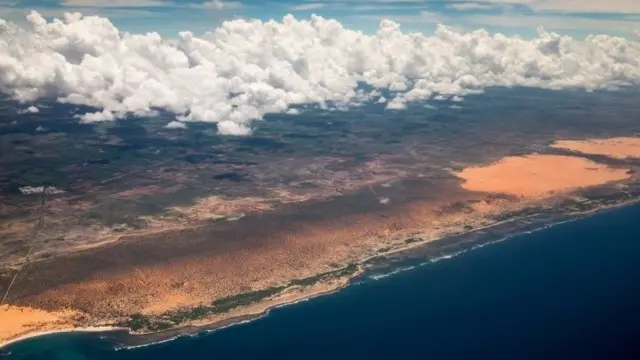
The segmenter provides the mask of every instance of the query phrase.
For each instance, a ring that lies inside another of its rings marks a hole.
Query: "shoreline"
[[[57,334],[70,333],[105,333],[119,331],[129,331],[129,328],[110,326],[98,326],[94,327],[88,327],[72,328],[56,330],[51,330],[29,333],[7,341],[0,343],[0,351],[7,346],[34,338]]]
[[[362,270],[351,277],[343,284],[332,289],[324,291],[318,291],[299,298],[271,305],[264,310],[259,312],[231,317],[203,325],[186,325],[186,326],[159,332],[144,334],[137,334],[129,332],[123,335],[125,338],[122,345],[115,348],[118,350],[126,350],[149,346],[174,340],[183,337],[190,337],[213,332],[234,326],[248,323],[269,315],[272,310],[293,305],[320,297],[336,293],[348,287],[352,284],[351,280],[355,279],[362,275]]]
[[[189,325],[152,333],[134,333],[128,327],[108,326],[84,327],[36,332],[28,334],[0,343],[0,352],[10,345],[35,338],[49,335],[67,333],[103,333],[122,344],[113,347],[119,350],[124,350],[147,346],[174,340],[178,338],[212,332],[232,326],[244,324],[267,316],[273,310],[341,291],[366,276],[373,274],[378,270],[410,265],[408,269],[421,263],[425,263],[476,248],[503,241],[513,237],[604,212],[640,203],[640,197],[584,211],[568,213],[540,213],[504,220],[457,234],[449,234],[442,237],[414,244],[388,252],[364,258],[357,262],[359,269],[356,273],[349,275],[345,282],[331,289],[312,292],[290,300],[272,304],[259,311],[218,320],[208,324],[198,325]]]
[[[114,348],[120,350],[148,346],[169,341],[186,336],[193,336],[203,333],[208,333],[232,326],[238,325],[256,320],[269,314],[272,310],[302,302],[311,300],[317,297],[333,294],[351,285],[351,280],[361,275],[364,271],[358,271],[347,279],[344,284],[328,290],[319,290],[292,300],[274,304],[261,311],[231,317],[213,322],[209,324],[197,325],[187,325],[163,331],[150,333],[135,333],[128,327],[108,326],[84,327],[42,331],[26,334],[10,340],[0,343],[0,356],[2,350],[10,345],[35,338],[49,335],[69,333],[103,333],[107,336],[114,335],[114,333],[123,333],[119,336],[125,339],[122,345]]]
[[[577,220],[601,213],[634,205],[640,202],[640,197],[619,203],[579,212],[558,214],[548,213],[540,213],[523,217],[504,220],[455,235],[447,235],[437,239],[415,244],[386,253],[368,257],[361,260],[358,264],[362,268],[347,279],[345,283],[331,290],[321,291],[296,299],[272,305],[260,312],[232,317],[201,326],[189,325],[169,330],[146,334],[126,333],[123,344],[117,348],[123,350],[147,346],[173,340],[185,336],[196,336],[200,334],[213,332],[232,326],[244,324],[261,318],[268,315],[272,310],[305,301],[309,301],[315,298],[336,293],[348,287],[363,278],[375,274],[376,270],[384,268],[389,270],[407,264],[409,269],[419,264],[426,263],[488,245],[501,242],[517,236],[526,234],[557,225]],[[479,240],[466,242],[459,239],[473,236],[479,235]],[[435,253],[435,256],[425,258],[424,253]],[[448,251],[451,245],[460,245],[453,251]],[[374,262],[384,262],[382,267]],[[400,258],[399,263],[392,261],[396,258]],[[483,233],[487,230],[492,230],[488,233]],[[535,217],[541,218],[536,222]],[[501,225],[506,228],[500,230]],[[417,263],[414,258],[418,258]],[[150,341],[140,341],[146,339]]]

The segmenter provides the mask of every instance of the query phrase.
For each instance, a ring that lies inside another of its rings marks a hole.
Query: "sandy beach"
[[[10,340],[0,342],[0,350],[12,344],[29,339],[42,336],[63,333],[72,333],[81,332],[90,333],[99,332],[122,331],[128,331],[129,329],[120,327],[102,326],[97,327],[75,328],[55,330],[51,330],[26,334]]]

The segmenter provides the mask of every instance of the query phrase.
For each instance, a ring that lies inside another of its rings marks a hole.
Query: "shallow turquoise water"
[[[5,349],[11,352],[7,359],[272,359],[571,359],[640,358],[636,340],[640,337],[640,240],[640,206],[629,206],[520,236],[448,259],[376,280],[369,279],[338,293],[272,311],[268,316],[252,322],[193,337],[186,337],[161,344],[136,349],[115,351],[113,342],[94,334],[63,334],[26,341]]]

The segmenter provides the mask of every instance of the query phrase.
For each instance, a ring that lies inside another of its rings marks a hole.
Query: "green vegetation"
[[[405,244],[408,244],[415,243],[423,241],[423,239],[418,237],[410,237],[412,238],[405,239]]]
[[[497,221],[503,221],[517,218],[521,218],[542,213],[547,214],[561,214],[569,212],[583,212],[592,210],[602,206],[613,205],[618,204],[633,197],[625,192],[608,192],[602,189],[595,189],[581,194],[582,200],[570,199],[565,199],[554,205],[550,208],[539,206],[535,206],[513,211],[504,212],[492,218]]]
[[[381,253],[382,254],[387,252],[391,250],[393,248],[389,247],[385,247],[380,249],[379,248],[378,253]]]
[[[358,267],[356,264],[351,264],[347,266],[347,267],[333,271],[316,275],[311,277],[300,279],[295,279],[289,282],[289,286],[308,286],[313,285],[321,281],[330,279],[331,278],[337,278],[345,276],[351,275],[357,271]]]
[[[217,313],[225,312],[236,307],[252,304],[253,303],[277,294],[281,292],[287,288],[287,286],[279,286],[277,287],[272,287],[265,289],[236,295],[219,299],[212,302],[212,306],[214,306]]]
[[[214,300],[210,305],[206,305],[198,306],[193,308],[171,311],[157,317],[135,314],[131,315],[129,319],[119,324],[120,326],[124,326],[136,331],[144,330],[149,331],[160,331],[165,330],[183,323],[189,321],[201,319],[211,315],[224,313],[238,307],[250,305],[278,294],[292,286],[311,286],[321,281],[350,275],[354,273],[358,270],[358,265],[351,264],[346,267],[336,270],[306,278],[292,280],[287,285],[268,288],[230,296]]]
[[[516,218],[524,217],[533,215],[545,212],[545,209],[535,206],[533,207],[525,208],[520,210],[512,211],[506,211],[495,216],[492,218],[496,221],[504,221]]]
[[[141,314],[135,314],[131,315],[129,320],[125,323],[120,324],[118,325],[123,325],[129,327],[131,330],[136,331],[146,328],[148,328],[150,324],[150,322],[148,318]]]

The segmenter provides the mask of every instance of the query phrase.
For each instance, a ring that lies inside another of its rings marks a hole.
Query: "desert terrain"
[[[640,145],[635,137],[617,137],[619,138],[603,139],[575,140],[564,140],[555,142],[552,146],[556,148],[574,151],[586,154],[599,155],[603,155],[619,159],[640,158]]]
[[[373,256],[424,244],[450,234],[490,225],[493,215],[542,203],[550,204],[565,196],[577,196],[580,189],[610,184],[626,184],[634,180],[632,168],[613,167],[579,157],[552,155],[525,155],[518,157],[507,157],[493,163],[468,167],[454,174],[459,180],[442,185],[443,198],[421,199],[417,196],[388,210],[374,212],[343,214],[339,219],[304,219],[304,208],[293,214],[268,214],[273,210],[261,208],[262,217],[241,226],[242,218],[223,230],[212,231],[206,228],[169,230],[154,235],[154,239],[134,239],[125,244],[107,245],[85,252],[75,252],[64,257],[64,262],[45,260],[30,264],[21,280],[21,286],[12,290],[13,301],[1,309],[3,315],[22,320],[3,322],[0,331],[4,342],[34,331],[105,325],[136,327],[135,321],[145,320],[137,331],[152,331],[178,326],[204,324],[238,316],[262,312],[270,306],[338,288],[357,271],[341,273],[304,284],[303,280],[358,264]],[[274,289],[248,303],[241,302],[225,311],[203,311],[203,317],[189,317],[185,311],[205,307],[213,301],[262,291]],[[344,199],[318,204],[293,206],[338,207]],[[300,217],[294,225],[278,224],[276,218]],[[195,212],[207,201],[210,209],[216,209],[217,202],[203,200],[189,210]],[[64,267],[80,270],[82,274],[65,274]],[[418,184],[410,192],[426,191],[426,184]],[[177,314],[184,316],[184,322],[175,321]],[[254,230],[255,226],[261,228],[260,237]],[[408,244],[410,238],[420,239]]]
[[[543,213],[577,214],[636,201],[640,191],[639,171],[640,125],[622,115],[601,119],[570,118],[559,121],[535,114],[523,121],[520,108],[499,109],[500,117],[511,116],[508,122],[491,114],[479,118],[478,108],[472,112],[437,111],[426,122],[419,111],[388,119],[340,119],[308,116],[308,123],[277,119],[265,122],[264,129],[251,138],[233,139],[201,135],[207,129],[161,130],[153,118],[143,125],[125,123],[97,129],[77,128],[70,122],[65,132],[29,134],[24,131],[0,133],[0,143],[11,156],[0,159],[6,171],[0,175],[3,188],[0,212],[0,321],[0,338],[0,342],[54,330],[124,328],[138,334],[219,323],[261,313],[270,307],[339,289],[367,270],[367,261],[416,248],[434,246],[442,239]],[[66,151],[72,128],[84,139],[72,155]],[[33,160],[45,156],[56,168],[34,166]],[[516,100],[537,104],[544,95],[530,94]],[[37,125],[46,114],[36,114],[31,125]],[[569,98],[560,106],[585,101]]]

